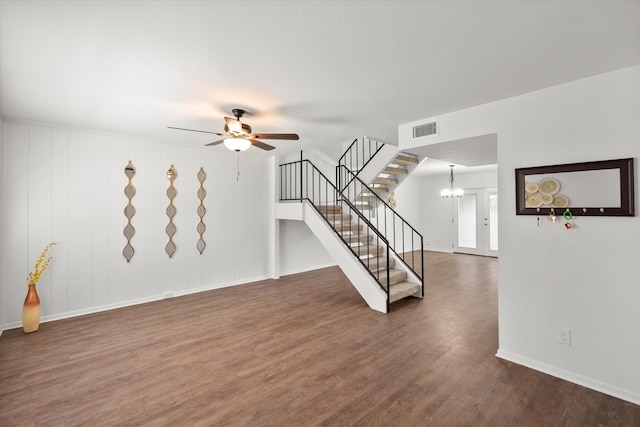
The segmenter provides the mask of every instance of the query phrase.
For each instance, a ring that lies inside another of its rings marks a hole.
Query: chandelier
[[[461,188],[454,188],[454,182],[453,169],[455,165],[450,165],[450,188],[446,188],[442,189],[440,193],[442,198],[461,198],[464,194],[464,190]]]

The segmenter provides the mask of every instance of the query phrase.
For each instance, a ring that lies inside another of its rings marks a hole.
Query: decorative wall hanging
[[[165,249],[170,258],[172,257],[176,250],[176,246],[173,241],[173,237],[176,232],[176,227],[173,222],[173,219],[177,212],[173,202],[177,194],[174,184],[177,174],[173,163],[167,172],[167,177],[169,181],[169,186],[166,192],[167,196],[169,199],[169,204],[166,209],[166,213],[169,219],[169,223],[166,227],[166,232],[169,238],[168,242]]]
[[[396,208],[397,203],[395,197],[395,192],[393,191],[383,200],[392,208]]]
[[[579,212],[583,216],[635,216],[634,187],[634,158],[545,166],[515,169],[516,187],[516,214],[521,215],[546,215],[569,211]]]
[[[206,174],[202,167],[197,174],[197,178],[200,184],[197,192],[197,196],[199,200],[199,204],[197,208],[197,214],[200,218],[199,222],[196,227],[199,237],[196,246],[200,254],[202,254],[206,246],[206,244],[203,239],[203,235],[206,229],[203,219],[206,212],[206,209],[203,204],[204,199],[206,195],[206,191],[204,189],[203,184],[206,178]]]
[[[525,204],[526,208],[538,208],[542,207],[561,208],[569,206],[569,200],[567,196],[559,194],[561,183],[555,178],[548,177],[543,179],[539,182],[527,182],[525,185]]]
[[[122,252],[128,263],[134,254],[134,249],[131,244],[131,239],[135,233],[135,229],[131,223],[132,219],[136,212],[135,208],[132,204],[132,199],[136,193],[136,189],[133,185],[132,180],[136,173],[136,169],[130,160],[124,170],[124,172],[128,180],[128,184],[125,186],[124,193],[128,200],[128,202],[124,209],[124,214],[127,219],[127,224],[124,228],[123,233],[127,240],[127,242]]]

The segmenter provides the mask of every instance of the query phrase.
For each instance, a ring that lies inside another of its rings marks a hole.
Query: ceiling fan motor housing
[[[240,119],[246,112],[246,111],[242,109],[236,108],[237,109],[232,109],[232,114],[238,119]]]
[[[252,129],[249,125],[244,123],[240,123],[241,125],[242,131],[240,132],[233,130],[232,131],[226,123],[224,127],[225,132],[229,133],[238,134],[243,134],[247,135],[252,133]]]

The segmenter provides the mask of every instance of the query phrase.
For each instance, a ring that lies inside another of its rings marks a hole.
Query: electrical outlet
[[[566,328],[562,328],[558,327],[557,330],[557,341],[558,343],[566,345],[571,346],[571,330]]]

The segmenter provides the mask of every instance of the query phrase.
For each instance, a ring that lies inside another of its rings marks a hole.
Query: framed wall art
[[[516,189],[516,215],[536,215],[549,214],[552,210],[556,213],[560,213],[568,209],[576,215],[585,216],[635,216],[634,185],[634,158],[621,159],[523,168],[515,169]]]

